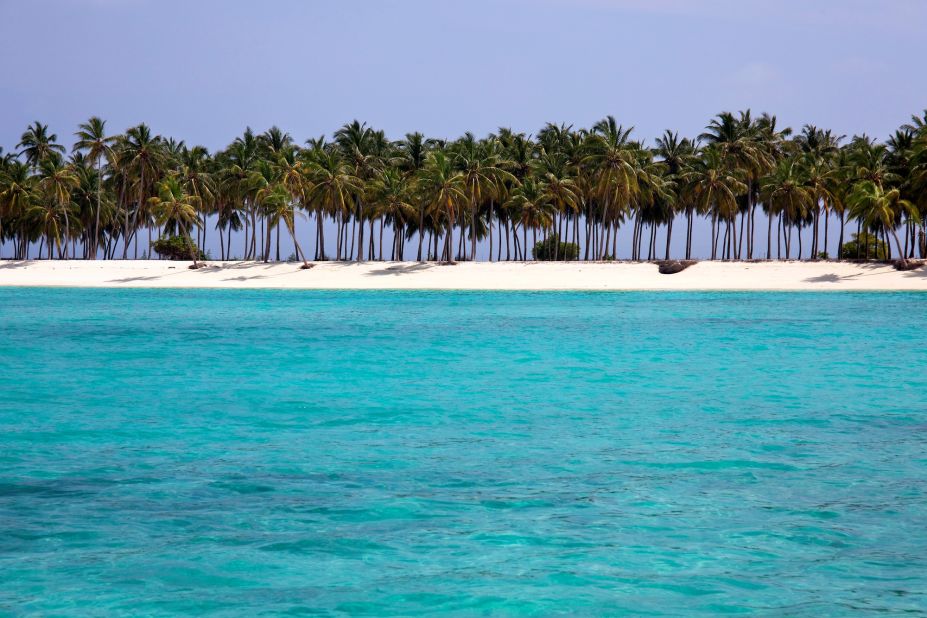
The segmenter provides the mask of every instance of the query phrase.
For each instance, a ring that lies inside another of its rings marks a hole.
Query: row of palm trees
[[[454,141],[429,139],[415,132],[396,142],[357,120],[338,129],[330,142],[323,136],[300,145],[276,126],[259,135],[249,129],[219,153],[154,134],[145,123],[111,135],[102,119],[94,117],[79,126],[70,155],[47,126],[36,121],[23,134],[13,153],[0,153],[0,239],[9,257],[124,259],[147,255],[156,238],[178,235],[186,238],[195,257],[216,234],[221,259],[281,260],[281,232],[291,239],[298,259],[311,260],[476,260],[479,245],[490,260],[528,260],[536,243],[554,237],[554,259],[562,243],[575,243],[583,260],[612,260],[617,254],[619,232],[631,235],[631,259],[692,258],[694,222],[703,218],[710,226],[710,259],[819,259],[833,232],[842,251],[847,226],[882,238],[900,258],[923,256],[927,203],[927,111],[899,129],[883,144],[863,135],[848,139],[808,124],[795,136],[769,115],[755,116],[748,112],[718,114],[695,140],[667,130],[650,148],[609,116],[587,130],[549,123],[533,137],[504,128],[480,140],[469,133]],[[670,256],[674,225],[685,227],[685,253]],[[310,238],[298,239],[296,218],[307,217]],[[757,230],[757,209],[765,214],[766,230]],[[757,238],[764,236],[765,252],[757,249]]]

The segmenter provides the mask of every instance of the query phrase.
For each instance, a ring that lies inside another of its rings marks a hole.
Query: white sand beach
[[[50,286],[73,287],[152,288],[411,289],[534,290],[927,290],[927,267],[902,273],[885,264],[856,264],[836,262],[700,262],[677,274],[661,275],[654,263],[563,263],[545,262],[459,263],[455,265],[410,262],[318,263],[310,270],[301,270],[299,263],[210,262],[199,270],[188,269],[189,263],[151,260],[125,261],[52,261],[7,261],[0,263],[0,286]]]

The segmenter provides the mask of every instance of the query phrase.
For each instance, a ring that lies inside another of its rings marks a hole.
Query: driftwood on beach
[[[694,260],[669,260],[658,262],[658,269],[660,274],[675,274],[681,272],[697,262]]]
[[[895,260],[892,264],[895,270],[902,271],[911,271],[919,269],[926,263],[922,260],[913,260],[909,259],[907,260],[901,259],[903,260]]]

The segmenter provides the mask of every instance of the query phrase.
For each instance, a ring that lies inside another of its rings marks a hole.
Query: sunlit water
[[[870,293],[489,293],[79,290],[3,289],[0,300],[0,615],[134,615],[419,614],[432,613],[713,615],[726,612],[825,616],[868,611],[927,612],[927,294]]]

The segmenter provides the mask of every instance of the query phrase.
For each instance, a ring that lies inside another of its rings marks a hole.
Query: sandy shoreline
[[[211,288],[370,289],[564,290],[927,290],[927,267],[908,272],[897,272],[889,265],[828,262],[700,262],[678,274],[662,275],[653,263],[540,263],[536,262],[462,263],[451,266],[416,262],[320,263],[310,270],[301,270],[299,263],[269,264],[246,262],[211,262],[201,270],[190,270],[186,262],[140,260],[136,261],[60,261],[0,262],[0,286],[106,287],[121,288]]]

